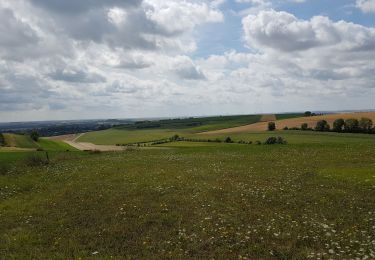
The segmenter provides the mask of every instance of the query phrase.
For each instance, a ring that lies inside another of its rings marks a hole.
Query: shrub
[[[9,171],[10,169],[8,165],[0,164],[0,175],[6,175]]]
[[[333,131],[338,132],[342,132],[345,124],[345,121],[341,118],[337,119],[336,119],[333,124]]]
[[[282,129],[284,130],[288,130],[290,129],[286,126]]]
[[[4,146],[5,145],[5,141],[4,137],[2,133],[0,133],[0,146]]]
[[[264,144],[266,145],[279,144],[287,144],[286,140],[285,140],[281,137],[269,137],[265,142]]]
[[[317,131],[329,131],[330,129],[330,127],[327,121],[325,120],[321,120],[317,122],[315,129]]]
[[[261,145],[262,143],[258,140],[256,141],[255,142],[256,145]]]
[[[373,123],[371,119],[367,118],[361,118],[359,122],[359,126],[360,128],[363,132],[370,133],[372,129],[373,125]]]
[[[359,130],[359,122],[358,120],[353,118],[354,119],[349,119],[345,120],[344,128],[345,132],[352,132],[350,133],[358,132]]]
[[[46,152],[46,157],[40,155],[35,153],[34,153],[32,154],[31,154],[25,158],[25,164],[28,166],[34,167],[35,166],[40,166],[49,164],[48,152],[47,154]]]
[[[305,131],[308,130],[308,124],[307,123],[303,123],[302,125],[301,123],[301,130]]]
[[[35,141],[36,143],[38,141],[39,137],[39,133],[38,132],[34,130],[34,132],[33,130],[30,134],[31,139]]]
[[[268,125],[268,131],[274,131],[276,129],[276,125],[275,122],[269,122]]]
[[[225,143],[233,143],[232,139],[229,137],[228,137],[225,139]]]

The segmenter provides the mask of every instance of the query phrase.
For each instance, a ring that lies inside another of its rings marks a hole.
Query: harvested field
[[[276,120],[276,115],[272,114],[267,114],[269,115],[262,115],[261,120],[260,118],[260,122],[265,122],[276,121],[277,119]]]
[[[345,119],[354,118],[359,119],[365,117],[372,119],[375,123],[375,112],[359,112],[357,113],[333,114],[325,115],[321,116],[307,117],[303,117],[280,120],[276,120],[276,126],[277,130],[281,130],[285,127],[300,127],[302,123],[307,123],[309,127],[315,127],[317,122],[320,120],[326,120],[331,126],[336,119],[341,118]],[[250,132],[263,131],[267,131],[268,122],[260,122],[258,123],[252,124],[239,127],[225,129],[214,131],[206,132],[200,134],[220,134],[233,133]]]

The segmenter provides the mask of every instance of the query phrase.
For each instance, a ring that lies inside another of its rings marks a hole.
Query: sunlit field
[[[32,165],[26,164],[29,153],[0,153],[0,163],[9,162],[0,175],[1,201],[0,249],[3,258],[86,258],[92,256],[103,258],[208,258],[315,259],[374,258],[375,223],[375,162],[374,137],[367,135],[347,135],[332,138],[341,142],[314,142],[321,137],[324,141],[325,134],[307,138],[304,144],[294,143],[307,136],[291,132],[286,135],[286,139],[295,140],[286,145],[250,145],[215,143],[177,142],[161,145],[169,149],[135,149],[114,153],[50,152],[50,164]],[[39,152],[39,157],[44,157],[46,152]],[[255,136],[263,141],[263,135]]]

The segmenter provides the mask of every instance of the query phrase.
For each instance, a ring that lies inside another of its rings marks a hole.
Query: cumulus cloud
[[[204,74],[199,67],[194,64],[191,59],[185,56],[181,56],[174,60],[172,65],[175,72],[181,79],[196,80],[201,80],[206,79],[205,75]]]
[[[365,13],[375,13],[375,0],[357,0],[356,3],[356,7],[358,8]]]
[[[249,49],[241,52],[230,49],[235,45],[225,46],[229,51],[212,55],[204,50],[200,41],[207,27],[214,26],[215,30],[223,30],[227,26],[221,26],[225,19],[222,9],[226,0],[132,0],[128,1],[112,0],[105,1],[93,0],[82,1],[2,0],[0,5],[0,120],[28,119],[32,116],[36,119],[57,118],[163,116],[205,114],[269,112],[304,109],[307,104],[318,104],[320,109],[336,108],[347,99],[355,99],[359,105],[370,103],[375,92],[375,62],[375,37],[374,28],[343,21],[334,21],[322,15],[304,21],[289,13],[274,11],[275,1],[241,0],[243,6],[260,7],[242,20],[243,41]],[[329,105],[320,107],[323,96]],[[204,56],[199,56],[195,50],[203,51]],[[241,23],[234,29],[241,30]],[[281,2],[303,2],[286,0]]]
[[[329,18],[321,16],[314,17],[310,20],[299,20],[294,15],[284,12],[271,11],[263,11],[256,15],[249,15],[243,19],[243,26],[245,34],[246,43],[251,47],[259,49],[269,48],[281,51],[288,52],[308,50],[312,48],[327,47],[334,47],[338,51],[372,51],[375,47],[375,29],[341,21],[337,22],[333,22]]]

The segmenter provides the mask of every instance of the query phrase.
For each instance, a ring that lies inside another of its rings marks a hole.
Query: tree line
[[[293,127],[291,128],[285,127],[284,130],[299,130],[308,131],[308,130],[312,131],[327,132],[332,131],[330,132],[347,133],[362,133],[375,134],[375,130],[373,122],[370,118],[362,118],[359,120],[354,118],[346,119],[338,118],[333,122],[332,126],[325,120],[319,120],[314,128],[309,127],[307,123],[303,123],[300,127]],[[268,127],[268,131],[272,131],[276,129],[276,124],[273,122],[269,122]]]

